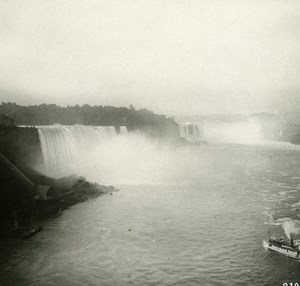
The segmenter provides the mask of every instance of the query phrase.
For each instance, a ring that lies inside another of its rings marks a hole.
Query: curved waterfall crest
[[[83,156],[104,141],[111,140],[119,134],[122,135],[127,135],[127,130],[126,126],[121,126],[117,134],[115,126],[97,126],[75,125],[70,126],[64,125],[53,125],[49,126],[41,126],[37,127],[44,161],[46,169],[49,173],[59,168],[61,168],[67,165],[78,163]]]

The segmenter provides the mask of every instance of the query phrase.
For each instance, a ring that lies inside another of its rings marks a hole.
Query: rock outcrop
[[[92,198],[95,198],[103,194],[110,193],[118,190],[112,186],[105,186],[94,183],[88,182],[85,178],[74,175],[57,179],[45,175],[27,166],[17,166],[7,159],[4,155],[0,153],[0,172],[1,176],[0,183],[0,229],[0,233],[8,235],[12,234],[16,234],[21,237],[25,237],[30,236],[34,233],[41,230],[42,227],[32,226],[32,222],[36,222],[42,217],[59,214],[65,209],[77,203],[85,201]]]

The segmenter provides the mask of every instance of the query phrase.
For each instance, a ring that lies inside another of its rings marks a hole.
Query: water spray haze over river
[[[262,132],[260,124],[257,120],[253,119],[247,119],[247,120],[235,122],[218,121],[214,122],[207,122],[203,124],[205,135],[207,140],[220,143],[229,143],[252,144],[261,144],[265,139]]]
[[[73,127],[59,125],[54,127],[43,127],[39,130],[43,148],[43,155],[49,163],[45,170],[48,175],[52,175],[56,177],[76,173],[85,176],[90,180],[105,184],[156,184],[160,183],[171,173],[176,170],[173,165],[175,157],[174,148],[167,142],[160,140],[154,140],[138,132],[116,134],[114,127],[85,127],[80,125]],[[99,137],[99,129],[102,130]],[[89,129],[87,133],[85,129]]]
[[[157,184],[162,183],[166,176],[174,171],[174,151],[169,149],[167,143],[163,144],[152,140],[138,133],[133,133],[127,136],[119,136],[101,143],[94,149],[89,151],[86,157],[82,159],[82,166],[76,166],[77,172],[83,174],[91,179],[108,184]]]

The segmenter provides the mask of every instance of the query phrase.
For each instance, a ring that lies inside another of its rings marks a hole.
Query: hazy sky
[[[291,110],[297,109],[300,104],[300,1],[278,0],[236,0],[232,1],[222,0],[106,0],[0,0],[0,101],[15,101],[21,104],[57,103],[63,105],[84,104],[120,105],[142,107],[169,114],[243,112]]]

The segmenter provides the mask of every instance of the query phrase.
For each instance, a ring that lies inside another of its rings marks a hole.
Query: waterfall
[[[179,125],[179,129],[180,137],[187,139],[188,141],[195,142],[199,142],[204,140],[204,134],[203,129],[201,126],[187,122],[188,123],[183,123]]]
[[[123,135],[127,136],[128,134],[127,127],[125,126],[120,126],[120,134]]]
[[[56,125],[50,126],[41,126],[37,127],[44,161],[47,173],[51,173],[66,166],[79,164],[83,156],[95,148],[101,143],[105,141],[110,140],[117,136],[115,127],[111,126],[96,126],[74,125],[72,126]],[[124,126],[120,126],[120,134],[125,135],[127,134],[127,128]]]

